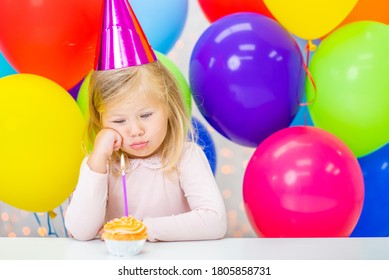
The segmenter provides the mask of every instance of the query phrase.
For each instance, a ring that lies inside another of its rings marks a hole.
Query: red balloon
[[[9,63],[20,73],[33,73],[51,79],[66,89],[70,89],[75,85],[93,68],[95,49],[101,24],[101,12],[103,1],[89,0],[15,0],[11,1],[5,0],[0,0],[0,48]]]
[[[287,128],[274,133],[260,144],[250,160],[245,173],[243,187],[243,195],[247,216],[257,235],[265,237],[349,237],[357,223],[361,213],[364,199],[364,181],[361,169],[357,160],[351,151],[343,142],[327,131],[315,127],[303,126],[296,126]]]
[[[262,0],[198,0],[201,8],[207,18],[211,23],[222,17],[233,13],[242,12],[255,12],[264,15],[273,19],[275,19]]]

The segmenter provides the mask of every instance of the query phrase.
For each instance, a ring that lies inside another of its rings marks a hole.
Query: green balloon
[[[155,51],[158,60],[172,73],[176,80],[183,96],[182,95],[189,116],[191,116],[192,104],[192,96],[190,88],[185,78],[179,69],[168,57],[161,53],[157,51]]]
[[[192,96],[190,88],[185,78],[176,65],[168,58],[163,54],[156,51],[155,52],[158,60],[172,73],[176,80],[183,96],[182,96],[189,116],[191,116],[192,104]],[[77,103],[84,117],[87,117],[88,113],[88,90],[90,79],[90,72],[85,78],[80,87],[77,98]]]
[[[369,21],[362,21],[346,25],[333,32],[320,44],[313,56],[309,66],[309,70],[316,85],[316,92],[308,78],[306,84],[307,100],[313,100],[309,107],[310,112],[314,125],[324,129],[334,134],[348,145],[357,157],[366,155],[378,149],[387,143],[389,138],[389,26],[380,23]]]
[[[82,113],[85,118],[88,116],[88,89],[90,81],[91,71],[84,79],[79,90],[77,97],[77,103]]]

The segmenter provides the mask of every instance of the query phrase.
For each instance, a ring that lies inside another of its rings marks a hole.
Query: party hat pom
[[[129,0],[104,0],[102,30],[96,51],[95,70],[109,70],[141,65],[156,61],[156,57],[137,19],[128,1]]]

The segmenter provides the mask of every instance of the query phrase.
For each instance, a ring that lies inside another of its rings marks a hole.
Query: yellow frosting
[[[103,239],[124,240],[138,240],[147,239],[148,237],[147,233],[147,229],[143,222],[138,220],[132,216],[125,216],[120,218],[116,218],[108,222],[104,226],[104,231],[103,236],[102,234]]]

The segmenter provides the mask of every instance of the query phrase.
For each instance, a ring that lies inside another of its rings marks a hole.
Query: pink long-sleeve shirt
[[[178,165],[178,174],[167,176],[162,171],[160,157],[132,160],[131,169],[126,174],[128,210],[129,214],[143,221],[148,229],[149,241],[171,241],[217,239],[225,236],[227,227],[225,206],[206,157],[202,149],[196,143],[187,143],[183,155]],[[109,173],[103,174],[92,171],[87,164],[87,158],[85,158],[81,165],[78,183],[74,192],[65,217],[65,225],[74,238],[81,240],[89,240],[95,238],[105,222],[117,217],[125,216],[124,206],[122,180],[121,176],[114,176]]]

